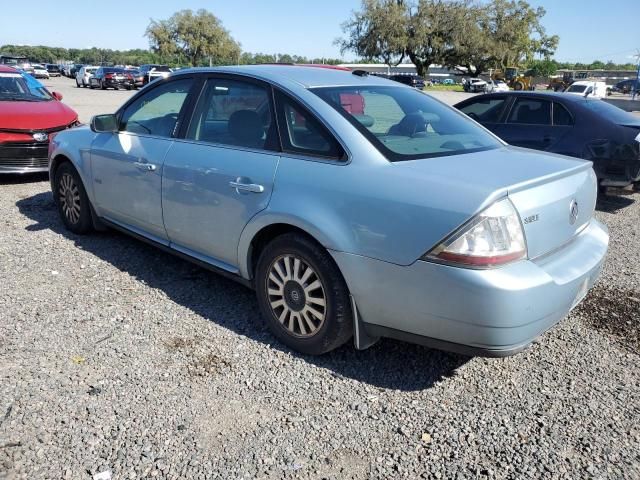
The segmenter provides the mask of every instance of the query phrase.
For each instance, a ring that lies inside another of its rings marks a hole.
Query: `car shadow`
[[[631,198],[632,193],[625,195],[621,194],[615,195],[598,195],[596,206],[596,210],[607,213],[614,213],[631,205],[635,202],[635,198]]]
[[[16,174],[4,174],[0,175],[0,185],[22,184],[29,183],[34,183],[46,181],[48,180],[48,173],[38,173]]]
[[[357,351],[351,342],[327,354],[318,357],[302,355],[289,349],[274,339],[263,322],[253,291],[237,283],[118,232],[111,231],[83,236],[73,234],[65,229],[58,215],[51,192],[38,194],[18,201],[16,205],[21,213],[36,223],[27,227],[28,231],[51,230],[73,241],[76,246],[111,264],[152,288],[161,290],[174,302],[223,327],[330,371],[333,376],[354,379],[377,387],[408,391],[425,390],[444,378],[455,376],[457,368],[465,364],[471,358],[387,339],[383,339],[366,351]]]

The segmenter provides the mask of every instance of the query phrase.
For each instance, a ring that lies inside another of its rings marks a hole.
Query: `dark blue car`
[[[454,106],[487,128],[508,143],[512,145],[576,157],[592,161],[601,187],[615,186],[623,187],[640,180],[640,118],[635,116],[599,99],[588,99],[580,96],[546,92],[506,92],[477,96]]]

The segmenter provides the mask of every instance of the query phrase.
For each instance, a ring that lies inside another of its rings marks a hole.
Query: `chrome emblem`
[[[570,205],[569,219],[570,225],[574,225],[577,219],[579,213],[579,209],[577,201],[573,199]]]
[[[43,142],[48,140],[48,136],[46,133],[42,132],[37,132],[32,134],[32,136],[35,141],[39,142]]]

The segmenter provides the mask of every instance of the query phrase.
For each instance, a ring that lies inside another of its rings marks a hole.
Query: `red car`
[[[48,149],[50,136],[54,133],[78,125],[78,117],[76,112],[61,102],[62,95],[56,92],[51,93],[36,80],[11,67],[0,65],[0,173],[48,172]]]

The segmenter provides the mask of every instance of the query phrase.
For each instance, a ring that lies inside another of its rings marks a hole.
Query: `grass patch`
[[[426,86],[423,91],[445,91],[460,92],[464,92],[462,85],[435,85],[431,86]]]

